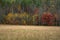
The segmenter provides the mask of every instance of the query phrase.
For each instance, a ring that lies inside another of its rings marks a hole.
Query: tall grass
[[[60,40],[60,32],[55,30],[36,30],[24,29],[14,29],[16,30],[10,29],[0,29],[0,40]]]

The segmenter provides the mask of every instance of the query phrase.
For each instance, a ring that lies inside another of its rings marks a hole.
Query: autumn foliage
[[[55,25],[59,24],[60,26],[59,20],[60,22],[59,14],[60,16],[60,11],[59,13],[60,9],[60,5],[59,7],[60,3],[60,1],[58,0],[59,1],[53,0],[42,0],[44,1],[40,0],[0,0],[0,24],[8,24],[21,25],[49,25],[47,26]],[[57,2],[57,3],[56,4],[56,2]],[[57,10],[58,10],[58,11],[57,12]],[[55,13],[56,13],[56,14],[55,15]]]
[[[54,24],[54,16],[49,12],[44,12],[42,16],[42,24],[45,25],[50,25],[50,26]]]

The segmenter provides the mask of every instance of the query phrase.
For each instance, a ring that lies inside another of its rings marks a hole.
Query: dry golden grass
[[[60,27],[51,27],[53,26],[48,27],[44,26],[46,27],[42,26],[37,26],[39,27],[35,26],[20,26],[16,25],[18,26],[14,25],[16,26],[12,25],[0,25],[0,40],[60,40]]]

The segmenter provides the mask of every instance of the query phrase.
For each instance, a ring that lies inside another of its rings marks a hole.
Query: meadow
[[[15,26],[17,25],[13,26],[0,25],[0,40],[60,40],[60,28],[58,27],[47,27],[41,26],[42,27],[37,26],[39,27],[33,26]]]

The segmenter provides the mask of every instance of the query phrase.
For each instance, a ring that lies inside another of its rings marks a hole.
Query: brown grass
[[[0,40],[60,40],[60,27],[54,27],[50,26],[52,27],[48,27],[44,26],[46,27],[42,26],[37,26],[39,27],[35,26],[20,26],[16,25],[18,26],[14,25],[16,26],[12,25],[0,25]]]

